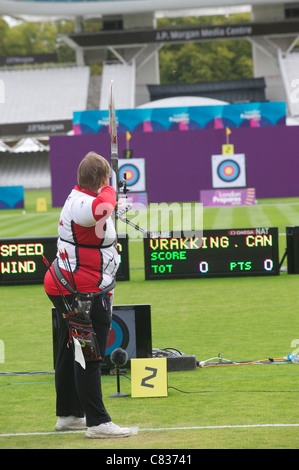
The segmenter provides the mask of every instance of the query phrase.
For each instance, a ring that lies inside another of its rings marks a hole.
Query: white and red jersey
[[[111,216],[116,204],[116,197],[114,188],[110,186],[103,186],[99,195],[76,185],[66,200],[60,215],[58,231],[57,254],[59,265],[65,277],[69,279],[61,255],[66,249],[78,292],[97,292],[111,284],[115,278],[119,263],[119,255],[115,246],[116,234],[115,227]],[[45,277],[44,285],[47,294],[58,295],[59,291],[49,270]],[[63,294],[70,294],[64,287],[60,286]],[[54,276],[53,265],[51,269]]]

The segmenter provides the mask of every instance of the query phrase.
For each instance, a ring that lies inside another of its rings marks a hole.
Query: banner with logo
[[[200,190],[200,201],[204,207],[234,206],[255,205],[256,203],[256,197],[255,188],[247,188],[243,189],[234,189]]]
[[[217,129],[241,127],[259,127],[268,126],[285,125],[286,119],[286,102],[260,102],[258,103],[243,103],[223,105],[162,108],[121,109],[116,111],[117,126],[118,132],[130,132],[134,131],[145,132],[151,132],[165,130],[181,130],[179,131],[198,129]],[[109,119],[108,110],[87,110],[89,111],[73,112],[73,130],[75,135],[105,133],[109,133]]]

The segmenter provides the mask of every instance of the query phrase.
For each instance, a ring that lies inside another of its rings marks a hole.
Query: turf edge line
[[[217,429],[225,429],[248,428],[252,428],[275,427],[298,427],[299,423],[287,424],[281,424],[263,424],[241,425],[230,425],[200,426],[182,427],[160,428],[140,428],[139,431],[161,431],[184,430],[194,430]],[[71,431],[62,431],[40,432],[18,433],[14,433],[0,434],[0,437],[9,437],[41,435],[50,435],[73,434],[86,432],[86,430],[77,430]]]

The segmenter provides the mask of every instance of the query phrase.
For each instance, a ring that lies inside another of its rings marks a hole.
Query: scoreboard
[[[234,277],[257,276],[270,276],[279,275],[278,228],[262,227],[264,228],[204,230],[200,235],[189,234],[187,237],[183,232],[156,233],[143,239],[145,275],[146,280],[186,278]],[[46,257],[50,263],[55,259],[57,250],[57,236],[47,237],[15,238],[6,238],[0,239],[0,285],[33,284],[43,283],[46,270],[42,254]],[[129,280],[128,234],[118,237],[117,246],[120,258],[120,263],[116,278],[117,282]]]
[[[169,232],[165,235],[160,234],[156,237],[148,237],[144,239],[145,280],[184,278],[202,278],[221,277],[270,276],[279,274],[278,233],[278,228],[265,228],[235,229],[207,230],[202,232],[202,236],[185,237],[181,231],[181,234]]]
[[[48,237],[16,238],[8,238],[0,239],[0,285],[35,284],[42,283],[47,269],[43,260],[43,255],[47,258],[50,264],[55,258],[57,250],[57,237],[50,236]]]
[[[42,284],[43,283],[47,268],[43,260],[43,254],[51,264],[56,257],[57,249],[57,236],[49,236],[47,237],[10,238],[4,238],[0,239],[0,285]],[[128,234],[118,240],[117,247],[120,258],[120,263],[116,278],[117,281],[129,280]]]
[[[125,236],[119,234],[118,236],[117,247],[119,254],[119,260],[120,262],[116,277],[116,281],[127,281],[130,279],[129,264],[129,257],[128,238],[128,234],[125,234]]]

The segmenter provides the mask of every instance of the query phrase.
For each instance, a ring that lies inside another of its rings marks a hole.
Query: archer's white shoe
[[[86,419],[73,416],[69,416],[65,417],[59,417],[56,423],[55,428],[56,431],[71,430],[82,430],[86,428]]]
[[[130,428],[122,428],[116,425],[112,422],[107,422],[101,424],[97,426],[88,427],[86,434],[85,433],[86,438],[94,438],[92,439],[101,438],[118,438],[129,437],[131,433]]]

